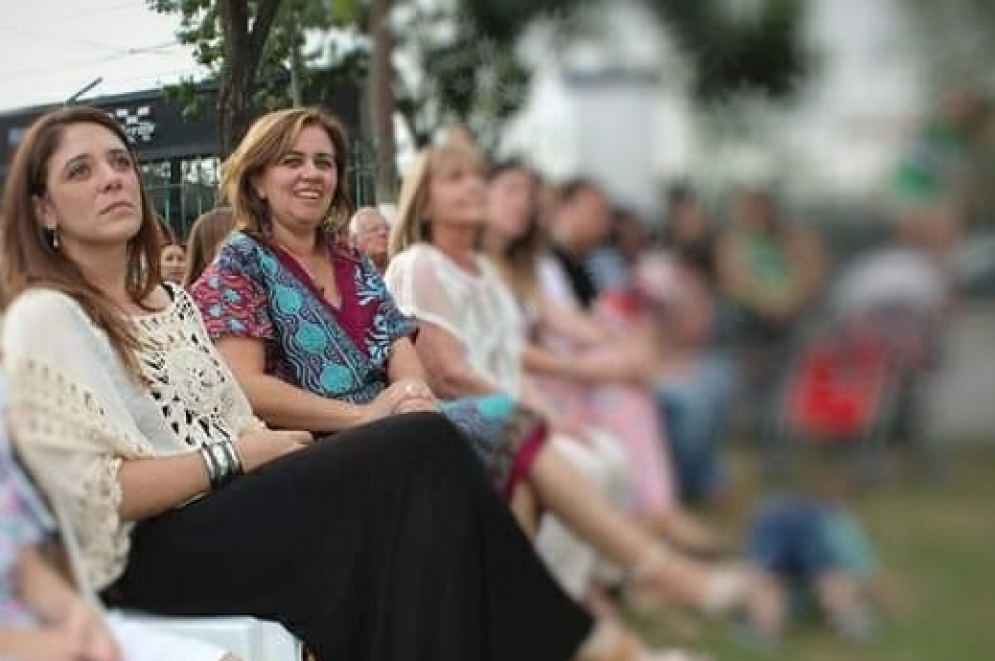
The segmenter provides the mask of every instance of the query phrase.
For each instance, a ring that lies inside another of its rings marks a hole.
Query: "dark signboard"
[[[202,111],[197,118],[185,118],[177,105],[168,103],[161,90],[147,91],[99,98],[88,104],[105,110],[123,126],[141,160],[145,162],[181,157],[213,155],[217,149],[213,90],[200,91]],[[4,174],[16,148],[30,124],[41,115],[58,106],[38,106],[0,115],[0,135],[5,138],[0,145],[0,160]]]
[[[213,156],[217,154],[216,109],[216,89],[205,85],[198,92],[198,113],[192,117],[184,116],[180,104],[168,102],[163,90],[152,90],[98,98],[86,103],[105,110],[119,121],[129,136],[140,160],[146,162]],[[41,115],[58,105],[32,107],[0,114],[0,176],[5,176],[10,161],[26,130]],[[358,136],[360,119],[359,100],[359,86],[345,85],[326,97],[322,104],[340,117],[352,136]]]

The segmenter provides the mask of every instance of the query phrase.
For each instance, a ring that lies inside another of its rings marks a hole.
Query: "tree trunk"
[[[395,101],[392,84],[393,72],[391,60],[393,40],[389,23],[391,0],[372,0],[369,31],[373,41],[373,49],[369,80],[369,91],[376,156],[376,193],[378,201],[392,200],[396,197],[397,177],[395,163],[395,138],[393,121],[395,109]]]
[[[217,127],[219,143],[219,156],[225,158],[232,152],[244,134],[252,118],[252,101],[255,78],[264,47],[282,0],[261,0],[257,2],[250,32],[248,0],[218,0],[216,5],[222,36],[222,47],[224,55],[217,102]]]
[[[235,148],[247,129],[251,118],[251,79],[243,62],[231,62],[226,64],[227,71],[222,75],[217,103],[217,126],[220,157],[225,159]]]

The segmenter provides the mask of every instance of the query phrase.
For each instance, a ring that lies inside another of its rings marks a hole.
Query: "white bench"
[[[224,617],[186,618],[164,617],[132,612],[118,613],[123,618],[172,634],[211,643],[230,651],[244,661],[300,661],[302,657],[302,645],[279,624],[248,617]]]
[[[302,661],[302,644],[279,624],[250,617],[221,617],[187,618],[157,616],[135,611],[114,610],[113,615],[171,634],[214,644],[236,655],[243,661]],[[58,501],[53,500],[52,503],[71,570],[84,597],[103,611],[94,589],[83,578],[81,556],[75,535],[69,533],[72,529],[67,523],[68,519]]]

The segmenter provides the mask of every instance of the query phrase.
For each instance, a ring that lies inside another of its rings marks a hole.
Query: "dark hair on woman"
[[[161,247],[176,245],[182,246],[184,245],[168,222],[165,218],[157,214],[156,218],[161,234]]]
[[[579,176],[570,179],[561,184],[558,188],[558,197],[561,202],[570,201],[579,194],[585,191],[592,191],[598,193],[603,193],[603,189],[591,180],[584,177]]]
[[[522,160],[516,157],[490,161],[487,168],[486,175],[486,179],[489,183],[505,172],[522,170],[528,172],[534,177],[530,168],[527,167]]]
[[[129,153],[139,182],[141,222],[140,228],[128,245],[126,288],[129,298],[138,306],[145,307],[143,302],[160,282],[159,253],[162,238],[156,214],[141,181],[138,161],[122,128],[106,111],[88,107],[67,107],[52,111],[38,118],[28,130],[13,159],[7,179],[0,217],[0,305],[4,309],[21,293],[33,287],[46,287],[60,291],[76,300],[93,322],[107,334],[111,344],[130,373],[137,378],[139,374],[135,353],[139,348],[138,340],[115,304],[87,279],[77,264],[62,251],[57,249],[36,213],[37,201],[47,195],[47,181],[51,158],[58,149],[68,127],[80,124],[95,124],[112,133]]]
[[[196,281],[207,267],[214,259],[221,245],[235,227],[235,219],[231,207],[218,207],[199,216],[192,226],[188,240],[186,270],[183,281],[183,286],[188,287]]]
[[[701,213],[705,213],[700,197],[689,184],[682,182],[674,185],[668,191],[668,200],[667,217],[662,229],[661,242],[664,247],[674,251],[675,255],[683,265],[710,284],[716,280],[715,251],[716,236],[714,228],[709,225],[704,228],[702,234],[693,240],[678,236],[676,228],[679,215],[688,212],[688,209],[697,206]]]

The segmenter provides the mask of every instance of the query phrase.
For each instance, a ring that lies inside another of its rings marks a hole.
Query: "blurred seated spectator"
[[[643,369],[654,353],[646,342],[636,342],[631,334],[622,335],[586,311],[556,303],[544,294],[538,282],[538,267],[546,243],[536,220],[535,198],[537,182],[531,171],[519,161],[507,161],[493,165],[488,174],[488,205],[484,244],[514,293],[529,326],[529,339],[524,352],[525,373],[562,417],[605,431],[621,442],[628,459],[628,472],[634,487],[632,510],[654,530],[683,548],[704,551],[715,549],[715,536],[687,514],[675,500],[676,485],[671,470],[666,438],[653,402],[642,383]],[[628,286],[625,281],[618,283],[619,289]],[[556,336],[557,342],[544,341]]]
[[[349,237],[351,245],[372,261],[374,265],[381,274],[385,272],[389,261],[389,246],[390,224],[386,217],[375,207],[362,207],[354,213],[349,222]]]
[[[723,324],[737,349],[739,376],[745,398],[740,402],[748,416],[746,430],[763,443],[769,440],[769,417],[773,412],[771,399],[789,361],[791,336],[797,325],[816,302],[822,291],[825,275],[825,266],[821,241],[815,232],[785,218],[769,192],[754,187],[740,190],[735,199],[732,220],[721,234],[717,245],[716,260],[719,288],[725,299]]]
[[[740,330],[747,339],[762,342],[784,340],[792,326],[817,299],[823,286],[825,271],[821,242],[815,232],[785,219],[770,193],[757,189],[747,189],[740,192],[735,201],[732,220],[719,239],[717,256],[717,267],[721,289],[734,306]]]
[[[164,281],[178,284],[182,283],[186,267],[187,252],[185,247],[175,234],[165,223],[161,223],[163,241],[159,256],[161,277]]]
[[[682,499],[686,502],[719,500],[728,494],[728,476],[721,459],[721,445],[726,432],[735,392],[734,370],[723,351],[715,346],[716,310],[714,295],[697,263],[688,261],[684,256],[665,253],[645,257],[637,267],[634,282],[635,291],[644,302],[656,334],[657,359],[647,375],[665,423]]]
[[[611,233],[613,218],[612,210],[608,196],[594,183],[584,179],[576,179],[562,185],[548,222],[550,242],[548,254],[544,255],[540,264],[540,283],[547,296],[561,304],[586,309],[591,308],[599,292],[597,284],[587,267],[586,260],[594,250],[603,245]]]
[[[677,185],[670,190],[667,215],[662,234],[662,247],[680,259],[701,276],[710,288],[717,287],[717,276],[715,260],[717,233],[710,217],[700,199],[693,190],[684,185]]]
[[[638,217],[624,209],[618,207],[613,213],[611,229],[606,241],[600,246],[591,251],[584,260],[586,268],[592,279],[596,290],[600,293],[612,291],[623,291],[628,288],[632,268],[642,253],[650,247],[652,235],[646,223]]]
[[[517,406],[539,413],[552,432],[551,443],[535,456],[526,480],[540,501],[576,539],[562,547],[574,554],[587,544],[616,566],[629,571],[632,565],[623,557],[636,548],[649,559],[663,547],[618,509],[617,485],[607,480],[595,481],[598,475],[616,475],[597,435],[569,420],[564,420],[522,376],[522,353],[526,338],[526,324],[510,290],[504,284],[492,263],[477,251],[487,211],[482,167],[475,153],[449,145],[423,151],[405,180],[391,244],[393,256],[385,279],[400,308],[420,322],[414,346],[425,365],[430,385],[443,399],[497,393],[511,398]],[[748,577],[727,566],[706,565],[669,550],[662,562],[647,560],[657,597],[669,591],[677,603],[706,608],[718,592],[731,588],[721,600],[726,606],[743,604],[752,587]],[[583,591],[591,578],[588,567],[579,585],[563,574],[565,568],[555,555],[547,556],[550,566],[565,583]],[[625,539],[630,552],[615,544]],[[574,467],[581,468],[587,480],[576,474]],[[610,502],[601,493],[614,495]]]
[[[186,272],[182,282],[184,287],[188,287],[199,278],[202,273],[214,259],[220,246],[233,230],[235,225],[234,217],[230,207],[218,207],[203,214],[195,220],[190,231]]]

